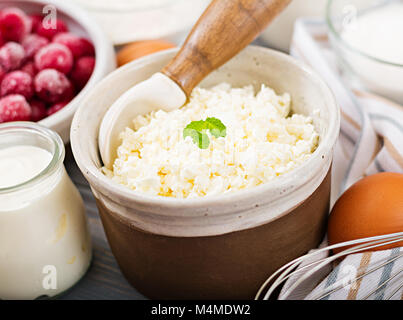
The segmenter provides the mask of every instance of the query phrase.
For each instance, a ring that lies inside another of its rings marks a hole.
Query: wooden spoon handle
[[[184,44],[178,53],[168,65],[163,68],[162,72],[178,84],[188,96],[196,85],[212,71],[219,67],[230,59],[255,39],[256,36],[288,5],[291,0],[214,0],[199,19],[186,40]]]

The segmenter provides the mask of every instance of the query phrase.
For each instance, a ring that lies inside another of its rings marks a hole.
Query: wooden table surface
[[[111,251],[105,235],[95,202],[94,198],[87,182],[82,175],[76,164],[71,152],[70,146],[66,146],[66,153],[65,166],[70,176],[82,195],[85,205],[91,234],[93,243],[93,258],[92,265],[83,279],[67,293],[60,298],[66,300],[79,299],[118,299],[122,300],[131,299],[146,299],[130,285],[123,276]]]

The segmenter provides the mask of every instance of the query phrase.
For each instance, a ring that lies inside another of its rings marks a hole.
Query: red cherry
[[[19,44],[15,42],[9,42],[7,43],[1,47],[0,52],[0,64],[6,72],[7,71],[14,70],[20,67],[25,57],[25,51],[23,47]]]
[[[53,42],[62,44],[69,48],[73,55],[75,59],[85,55],[93,55],[95,54],[93,45],[87,39],[81,38],[71,33],[65,32],[67,33],[60,33],[56,35],[53,39]]]
[[[46,104],[41,101],[37,100],[33,100],[30,102],[31,108],[31,121],[32,121],[36,122],[41,120],[47,116]]]
[[[95,65],[95,59],[94,57],[90,57],[86,56],[88,57],[82,57],[77,60],[75,65],[71,74],[71,78],[78,89],[82,89],[86,84],[90,78],[94,69]]]
[[[31,21],[27,15],[23,11],[18,8],[12,7],[3,9],[0,13],[0,31],[6,41],[13,41],[20,42],[31,30]]]
[[[33,78],[37,73],[37,71],[33,62],[31,61],[29,62],[28,62],[20,68],[20,70],[27,73]]]
[[[39,35],[49,39],[50,40],[57,34],[63,32],[67,32],[68,28],[66,24],[61,20],[57,19],[54,24],[55,25],[52,25],[53,21],[52,20],[46,21],[44,20],[37,28],[36,33]]]
[[[81,43],[83,50],[83,56],[95,56],[95,49],[93,43],[88,40],[89,39],[81,38]]]
[[[0,65],[0,84],[2,80],[6,74],[6,72],[4,68]]]
[[[71,83],[64,74],[54,69],[46,69],[39,72],[36,76],[34,80],[34,86],[37,96],[41,99],[46,102],[52,103],[56,103],[62,101],[71,99],[74,95],[74,89]]]
[[[0,31],[0,47],[2,47],[6,42],[6,41]]]
[[[70,101],[62,101],[64,102],[60,102],[53,105],[47,110],[47,116],[49,116],[59,111],[65,107],[69,102]]]
[[[22,44],[23,47],[25,51],[26,57],[27,58],[29,59],[33,57],[41,48],[45,46],[49,43],[48,39],[35,34],[31,34],[29,35],[23,39]]]
[[[74,62],[72,54],[69,49],[65,46],[61,44],[55,43],[51,43],[44,47],[39,50],[36,54],[34,59],[35,63],[35,67],[39,70],[48,69],[48,68],[55,69],[67,75],[71,71]]]
[[[27,73],[22,71],[13,71],[4,76],[3,80],[2,80],[0,88],[1,96],[4,96],[12,94],[19,94],[23,96],[28,100],[33,96],[33,80],[31,76]]]
[[[29,17],[31,21],[32,28],[31,29],[32,32],[36,32],[39,26],[42,22],[43,18],[43,16],[39,14],[32,14],[34,15],[30,15]]]
[[[0,123],[14,121],[29,121],[31,116],[31,110],[30,106],[26,100],[22,95],[9,95],[0,99]]]

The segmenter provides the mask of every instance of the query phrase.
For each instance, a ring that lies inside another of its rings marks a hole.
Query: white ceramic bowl
[[[114,48],[109,40],[94,20],[89,17],[85,11],[68,1],[54,0],[11,0],[9,1],[0,1],[0,9],[11,6],[19,8],[28,14],[35,13],[42,13],[43,8],[47,5],[53,5],[56,9],[57,17],[63,19],[67,24],[72,33],[80,35],[90,39],[94,44],[96,52],[96,64],[92,75],[85,87],[81,90],[73,100],[60,111],[40,121],[40,124],[57,132],[62,138],[65,144],[69,142],[71,121],[78,106],[80,101],[95,84],[116,68],[116,62]]]

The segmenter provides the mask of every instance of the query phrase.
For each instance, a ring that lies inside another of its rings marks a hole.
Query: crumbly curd
[[[121,133],[122,143],[117,151],[118,155],[111,170],[104,168],[104,173],[115,181],[135,191],[152,195],[181,198],[191,198],[223,194],[257,186],[272,180],[294,169],[307,160],[315,150],[318,144],[319,136],[315,129],[310,117],[298,114],[292,114],[290,109],[291,101],[289,94],[277,95],[272,89],[262,85],[260,91],[255,94],[254,87],[233,88],[226,82],[209,89],[195,88],[187,104],[179,109],[167,112],[161,110],[145,115],[138,115],[133,122],[134,126]],[[183,138],[183,129],[193,121],[205,120],[210,117],[218,118],[226,126],[226,136],[217,138],[206,131],[211,142],[206,149],[199,148],[190,137]]]

